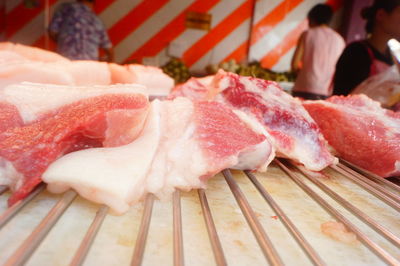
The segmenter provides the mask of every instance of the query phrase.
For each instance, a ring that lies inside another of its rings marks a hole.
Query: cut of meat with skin
[[[52,84],[69,85],[74,85],[74,79],[68,72],[64,71],[60,71],[60,69],[48,67],[49,66],[42,62],[36,62],[27,61],[23,62],[5,62],[1,63],[0,68],[0,90],[5,87],[11,84],[15,84],[26,81],[33,82]]]
[[[201,82],[199,79],[193,78],[186,83],[176,87],[169,98],[173,98],[179,95],[183,96],[196,100],[212,100],[224,103],[234,109],[240,110],[253,117],[263,125],[270,136],[277,152],[277,156],[286,157],[294,160],[304,165],[308,170],[319,171],[332,164],[336,163],[337,159],[329,152],[327,144],[322,135],[317,125],[304,108],[299,100],[284,92],[275,82],[249,77],[240,76],[220,70],[211,81],[208,79]]]
[[[195,108],[196,138],[209,161],[209,165],[215,165],[212,175],[228,167],[243,170],[252,170],[264,168],[266,162],[269,164],[276,153],[269,141],[264,134],[255,130],[253,126],[250,126],[250,118],[244,122],[243,115],[239,116],[229,108],[222,104],[217,102],[203,102],[195,102],[194,106]],[[235,164],[230,163],[234,160],[230,158],[235,158]]]
[[[80,195],[94,202],[106,204],[112,208],[116,213],[121,214],[127,211],[130,205],[141,199],[145,193],[147,174],[150,168],[162,135],[160,119],[161,112],[160,111],[162,104],[158,101],[154,101],[151,105],[145,125],[140,135],[135,141],[123,146],[111,148],[101,148],[82,150],[65,155],[53,163],[43,175],[43,179],[48,185],[48,190],[55,193],[61,193],[71,188],[75,189]]]
[[[215,95],[212,94],[209,86],[214,76],[208,76],[203,78],[198,78],[192,77],[186,82],[182,84],[176,86],[169,95],[167,99],[173,99],[177,97],[184,97],[188,98],[192,100],[209,100],[213,99]]]
[[[150,95],[159,95],[164,96],[168,95],[174,86],[174,80],[163,72],[162,69],[155,67],[136,64],[130,64],[125,67],[135,76],[135,83],[138,84],[143,85],[147,88]]]
[[[111,80],[112,84],[121,84],[132,83],[136,83],[137,79],[136,75],[133,72],[129,71],[128,67],[120,65],[113,63],[109,63],[108,65],[111,75]]]
[[[336,151],[340,157],[380,176],[385,177],[400,175],[400,115],[389,110],[381,108],[379,103],[372,100],[364,95],[353,95],[348,97],[340,96],[334,96],[325,101],[305,101],[303,105],[318,124],[322,132],[329,143]]]
[[[73,77],[74,83],[73,85],[79,86],[98,85],[111,85],[111,74],[108,65],[108,63],[95,61],[85,60],[73,60],[75,61],[57,62],[51,63],[47,63],[50,68],[56,69],[60,71],[64,71],[69,73]]]
[[[9,42],[0,42],[0,51],[8,51],[13,52],[27,59],[27,60],[43,62],[68,61],[70,61],[68,59],[56,53],[42,49],[34,47],[24,45],[20,44],[16,44]]]
[[[254,116],[246,114],[246,113],[236,109],[232,110],[240,119],[244,123],[255,133],[263,135],[268,141],[271,145],[270,149],[271,151],[268,159],[264,163],[260,165],[256,168],[250,168],[259,172],[263,172],[267,171],[267,167],[272,161],[275,157],[276,153],[276,149],[273,145],[273,140],[271,136],[265,128]],[[251,151],[249,154],[243,153],[239,159],[239,164],[234,167],[237,169],[246,169],[246,167],[241,167],[247,165],[251,161],[258,157],[257,152]],[[262,153],[266,151],[259,149],[258,148],[258,152]]]
[[[89,94],[71,103],[65,104],[43,116],[39,120],[17,127],[11,127],[0,134],[0,164],[3,168],[0,172],[2,183],[11,187],[13,193],[9,200],[10,205],[26,196],[41,180],[41,175],[52,162],[64,154],[84,148],[98,147],[104,144],[111,146],[122,145],[132,141],[141,130],[148,110],[148,105],[147,95],[143,94],[143,88],[132,86],[130,90],[127,86],[120,91],[111,89],[108,94],[93,95]],[[124,132],[118,131],[118,135],[110,125],[115,126],[121,124],[130,131]],[[130,128],[125,124],[131,123]],[[127,133],[121,136],[120,133]]]
[[[0,50],[0,63],[16,63],[20,62],[29,61],[29,60],[22,56],[17,53],[11,51],[5,50]]]
[[[92,61],[67,61],[47,62],[25,61],[18,62],[0,62],[0,90],[10,84],[15,84],[23,82],[33,82],[51,84],[80,86],[89,85],[107,85],[111,84],[111,75],[107,63],[103,63]]]
[[[173,101],[153,101],[146,121],[146,125],[140,136],[135,140],[127,145],[113,148],[95,148],[71,153],[59,159],[50,166],[43,176],[43,180],[49,184],[49,190],[57,193],[62,192],[71,187],[78,191],[85,198],[110,206],[115,212],[120,213],[127,211],[129,206],[141,199],[148,192],[157,194],[160,198],[168,196],[177,188],[188,190],[205,186],[206,180],[224,168],[236,166],[241,169],[255,169],[269,161],[273,150],[271,145],[264,136],[253,131],[244,123],[229,109],[219,103],[213,102],[203,102],[195,103],[185,98],[178,98]],[[249,155],[242,163],[240,160],[243,154]]]
[[[251,127],[240,119],[231,109],[220,103],[214,102],[193,102],[185,98],[179,97],[174,100],[165,102],[164,134],[162,142],[157,152],[148,180],[148,190],[162,197],[170,195],[177,188],[185,190],[205,187],[205,180],[226,168],[231,168],[252,170],[259,169],[264,170],[274,156],[274,150],[266,137],[258,132],[253,131]]]
[[[25,83],[10,85],[0,91],[0,100],[10,104],[17,108],[24,124],[31,123],[50,115],[64,105],[70,104],[76,101],[91,97],[99,96],[112,93],[123,94],[121,93],[131,94],[133,89],[137,93],[147,95],[147,91],[145,87],[138,85],[124,85],[98,86],[71,86],[44,84],[24,82]]]
[[[275,82],[249,77],[244,77],[231,73],[230,74],[220,70],[211,84],[217,88],[213,91],[220,91],[216,99],[232,106],[254,116],[264,125],[271,136],[279,156],[287,157],[303,164],[308,170],[319,171],[336,162],[338,160],[329,152],[327,144],[322,135],[317,125],[304,108],[299,100],[284,92]]]

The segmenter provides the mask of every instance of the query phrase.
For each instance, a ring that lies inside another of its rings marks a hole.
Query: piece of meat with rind
[[[345,96],[334,96],[325,101],[305,101],[303,104],[310,114],[318,124],[325,138],[336,151],[340,157],[363,168],[383,177],[387,177],[400,174],[400,118],[392,111],[381,108],[379,103],[374,101],[363,95]]]
[[[88,139],[88,145],[92,144],[98,147],[98,142],[107,142],[112,143],[112,140],[107,139],[107,112],[117,110],[122,110],[139,109],[143,111],[137,115],[146,115],[148,108],[148,101],[146,95],[135,93],[133,89],[132,94],[108,94],[84,99],[61,107],[52,115],[30,124],[19,127],[9,128],[0,135],[0,156],[2,159],[12,163],[16,171],[15,175],[21,176],[23,180],[16,182],[18,184],[9,200],[9,204],[12,204],[26,196],[41,180],[41,176],[50,163],[68,151],[75,150],[74,146],[83,147],[81,143],[85,142],[84,139]]]
[[[212,82],[215,91],[220,91],[215,100],[229,104],[231,107],[236,108],[254,116],[264,125],[271,136],[277,151],[277,155],[289,158],[301,163],[309,170],[319,171],[332,164],[336,163],[337,159],[329,152],[327,144],[315,122],[304,108],[299,100],[284,92],[277,83],[250,77],[245,77],[223,71],[219,71]]]

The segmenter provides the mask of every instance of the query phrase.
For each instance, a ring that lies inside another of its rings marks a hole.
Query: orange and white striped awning
[[[307,26],[305,18],[308,11],[313,5],[325,1],[317,0],[96,0],[96,12],[105,24],[115,49],[116,61],[120,63],[132,60],[152,62],[159,65],[165,63],[171,55],[180,57],[193,71],[201,71],[209,64],[213,64],[230,59],[254,61],[261,61],[263,66],[277,70],[287,70],[298,36]],[[6,18],[7,26],[5,32],[6,40],[42,47],[49,46],[45,33],[45,26],[58,4],[67,0],[36,0],[37,6],[33,8],[26,8],[23,0],[6,0]],[[188,11],[212,14],[211,27],[209,31],[185,28],[185,18]],[[335,10],[339,10],[342,4],[342,0],[330,0],[330,4],[334,6]],[[47,15],[45,6],[49,7]]]

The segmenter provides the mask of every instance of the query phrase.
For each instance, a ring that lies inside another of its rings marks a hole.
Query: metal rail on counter
[[[345,225],[348,230],[355,234],[358,240],[385,263],[389,265],[400,265],[399,261],[384,248],[374,241],[326,200],[309,184],[313,184],[327,195],[400,250],[400,237],[395,234],[344,198],[317,178],[311,176],[309,172],[287,160],[276,159],[275,164],[300,188],[305,192],[328,213],[337,221]],[[395,210],[400,212],[400,187],[371,173],[357,167],[349,162],[341,160],[340,164],[330,167],[335,171]],[[267,262],[271,265],[283,265],[283,261],[280,256],[274,243],[270,240],[267,229],[263,227],[248,200],[230,171],[226,169],[222,173],[242,213],[253,233]],[[22,265],[28,260],[77,195],[74,191],[67,191],[59,200],[35,229],[7,260],[5,265]],[[326,263],[304,236],[297,226],[288,216],[258,179],[256,174],[245,170],[244,173],[274,212],[309,260],[314,265],[326,265]],[[218,266],[227,265],[226,257],[214,221],[205,190],[199,189],[198,194],[199,200],[215,261]],[[142,265],[153,210],[154,196],[150,194],[145,199],[144,208],[130,265]],[[173,195],[173,256],[172,260],[174,265],[181,266],[185,264],[181,201],[180,191],[176,191]],[[98,210],[72,260],[69,265],[82,265],[99,230],[108,212],[108,207],[101,205]],[[6,224],[27,204],[40,194],[44,188],[43,183],[25,199],[17,203],[0,215],[0,229]],[[7,189],[0,186],[0,195]]]

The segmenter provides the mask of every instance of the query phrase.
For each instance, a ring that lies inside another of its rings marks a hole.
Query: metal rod
[[[252,230],[254,235],[262,250],[264,255],[271,265],[277,265],[284,265],[283,264],[276,250],[273,246],[271,242],[257,218],[255,214],[247,200],[234,179],[233,178],[229,170],[226,169],[222,172],[231,190],[249,225]]]
[[[184,264],[183,242],[182,227],[181,205],[180,195],[180,191],[176,190],[173,195],[173,245],[173,257],[174,265],[177,266],[183,266]]]
[[[227,265],[227,264],[222,247],[221,243],[218,236],[211,212],[206,195],[204,189],[199,189],[198,192],[204,219],[205,221],[209,237],[213,251],[216,263],[219,266],[223,266]]]
[[[18,211],[34,198],[41,192],[43,191],[45,187],[45,183],[42,183],[24,199],[17,202],[9,208],[2,213],[0,217],[0,229],[13,217],[17,214]]]
[[[102,205],[98,210],[95,217],[86,234],[80,245],[73,258],[70,264],[70,266],[77,266],[82,265],[87,255],[96,236],[107,214],[109,209],[109,207],[105,205]]]
[[[260,193],[277,215],[285,226],[295,239],[314,265],[326,265],[325,263],[311,246],[301,233],[291,221],[267,191],[252,173],[248,171],[244,171],[245,173]]]
[[[351,231],[356,235],[359,240],[363,243],[374,253],[389,265],[399,265],[399,261],[398,261],[381,247],[374,242],[366,235],[362,232],[347,219],[315,192],[295,174],[291,171],[282,163],[276,159],[274,160],[283,171],[300,187],[314,200],[336,219],[342,223]]]
[[[381,225],[369,216],[353,205],[338,194],[332,190],[316,178],[311,177],[304,171],[296,165],[292,164],[291,165],[296,167],[306,178],[312,182],[332,198],[335,200],[360,219],[367,224],[378,233],[380,234],[396,246],[400,248],[400,239],[390,231]]]
[[[132,266],[138,266],[142,264],[142,261],[145,249],[147,238],[151,220],[153,206],[154,200],[154,195],[152,194],[147,194],[145,202],[144,209],[141,222],[138,235],[136,241],[135,247],[131,263]]]
[[[398,202],[400,202],[400,196],[393,193],[386,188],[369,179],[357,172],[350,168],[345,165],[339,163],[338,166],[339,167],[355,177],[365,184],[366,184],[372,187],[391,198]]]
[[[387,186],[396,191],[400,193],[400,186],[397,185],[371,172],[361,168],[345,160],[341,159],[339,160],[345,165],[363,174],[367,177],[377,182]]]
[[[4,185],[0,186],[0,195],[1,195],[8,190],[8,186],[2,186]]]
[[[400,203],[394,200],[383,193],[379,191],[373,187],[363,182],[345,170],[335,165],[331,165],[330,167],[340,173],[344,176],[351,180],[368,191],[386,203],[390,206],[398,211],[400,211]]]
[[[30,257],[46,236],[51,229],[72,202],[77,195],[75,191],[70,190],[63,194],[62,198],[57,202],[47,215],[23,243],[11,256],[4,265],[10,266],[11,265],[23,265]]]

